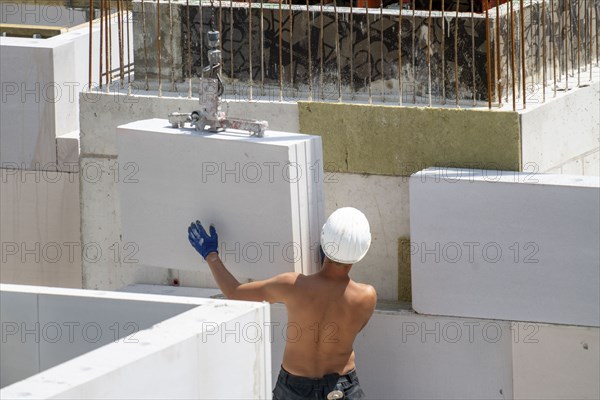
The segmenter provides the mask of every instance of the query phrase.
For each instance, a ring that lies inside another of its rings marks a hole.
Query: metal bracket
[[[169,122],[173,128],[183,128],[187,122],[198,131],[220,132],[229,128],[248,131],[251,136],[263,137],[268,125],[267,121],[263,121],[228,117],[225,112],[221,111],[221,101],[220,97],[223,93],[224,89],[223,84],[219,75],[216,71],[219,67],[221,54],[219,49],[220,35],[218,31],[210,31],[208,34],[208,45],[209,49],[208,54],[209,65],[204,68],[203,72],[211,72],[211,78],[201,78],[201,82],[199,94],[200,109],[189,113],[172,112],[168,116]]]

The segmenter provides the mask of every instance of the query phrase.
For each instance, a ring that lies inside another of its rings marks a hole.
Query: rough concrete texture
[[[600,80],[586,87],[574,88],[549,100],[545,104],[531,107],[527,111],[519,113],[522,135],[522,150],[523,168],[532,172],[549,172],[570,174],[599,175],[598,158],[600,135]]]
[[[300,132],[310,134],[320,134],[323,138],[325,170],[330,171],[405,176],[431,166],[445,166],[489,169],[520,170],[520,138],[518,113],[512,112],[492,112],[481,110],[427,108],[305,102],[299,102]]]
[[[144,19],[142,19],[141,7],[143,2],[133,2],[133,43],[135,51],[136,69],[140,72],[136,77],[143,77],[148,76],[149,79],[158,79],[160,62],[160,76],[164,84],[163,89],[167,90],[171,89],[171,82],[180,82],[182,78],[183,58],[181,40],[182,8],[175,4],[165,1],[160,5],[160,21],[157,20],[157,4],[146,1],[144,9]],[[160,22],[160,39],[157,33],[157,27]],[[160,40],[160,58],[158,52],[158,44]],[[144,36],[144,28],[147,32]]]
[[[142,89],[136,89],[131,97],[123,93],[101,93],[81,94],[79,101],[81,110],[80,117],[80,124],[81,150],[82,156],[91,155],[98,156],[103,155],[114,156],[118,154],[116,143],[116,127],[120,125],[143,119],[154,118],[166,118],[170,112],[189,112],[199,109],[198,97],[187,99],[187,93],[164,93],[163,97],[158,97],[155,92],[146,92]],[[277,103],[234,101],[228,101],[222,103],[222,110],[234,117],[266,120],[269,124],[269,129],[290,132],[298,132],[298,113],[296,104],[283,102]],[[197,85],[195,85],[193,94],[197,97]]]
[[[365,258],[352,268],[351,277],[357,281],[371,284],[376,288],[379,299],[394,300],[398,299],[398,237],[409,237],[409,206],[408,179],[401,177],[392,177],[372,175],[363,175],[328,172],[325,176],[325,205],[326,217],[340,207],[351,206],[357,208],[363,212],[369,221],[372,237],[371,246]]]

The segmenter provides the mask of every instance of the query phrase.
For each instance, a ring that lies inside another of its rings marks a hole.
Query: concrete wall
[[[413,307],[418,313],[593,326],[600,327],[600,250],[597,245],[600,241],[600,181],[598,177],[517,173],[505,171],[430,168],[412,176],[410,185],[411,213],[411,254]]]
[[[229,399],[271,398],[269,331],[262,331],[269,321],[269,309],[266,304],[185,298],[125,293],[92,292],[2,285],[2,293],[2,343],[2,398],[187,398]]]
[[[557,98],[543,105],[530,105],[530,109],[519,114],[522,131],[522,153],[524,170],[532,172],[542,172],[600,176],[599,145],[600,135],[600,84],[597,80],[587,86],[559,94]]]

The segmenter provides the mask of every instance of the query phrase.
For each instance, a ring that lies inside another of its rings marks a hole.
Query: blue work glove
[[[204,259],[211,253],[214,252],[218,253],[218,236],[215,229],[212,225],[209,227],[210,237],[206,232],[200,221],[192,222],[188,230],[188,238],[192,246],[201,254]]]

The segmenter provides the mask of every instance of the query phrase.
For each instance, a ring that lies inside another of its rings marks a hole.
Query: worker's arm
[[[207,262],[212,273],[220,289],[227,298],[238,300],[278,302],[285,302],[292,291],[290,290],[293,286],[298,273],[287,273],[281,274],[266,280],[258,281],[242,284],[229,272],[221,260],[218,254],[218,237],[215,228],[211,225],[209,229],[210,235],[208,235],[199,221],[191,224],[188,230],[188,237],[191,244],[204,258]]]

